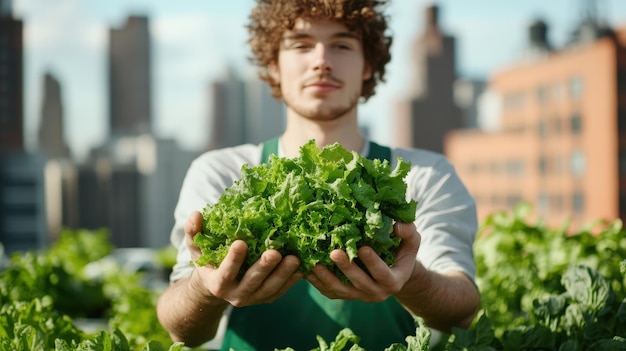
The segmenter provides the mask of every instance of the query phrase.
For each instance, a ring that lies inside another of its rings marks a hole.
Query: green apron
[[[270,351],[290,347],[297,351],[309,351],[319,346],[316,336],[320,336],[330,344],[342,328],[348,327],[361,338],[359,345],[368,350],[381,351],[394,343],[405,343],[405,336],[414,334],[416,326],[414,318],[392,297],[381,303],[368,303],[360,301],[349,301],[327,298],[305,280],[301,280],[284,295],[273,303],[257,305],[233,309],[221,350],[250,351]],[[391,159],[391,150],[370,141],[368,158]],[[270,154],[277,154],[278,137],[265,142],[263,146],[262,162],[267,162]]]

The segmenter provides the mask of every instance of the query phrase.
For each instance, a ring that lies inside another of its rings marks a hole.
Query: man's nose
[[[330,50],[325,44],[319,43],[315,46],[314,55],[314,62],[313,69],[316,71],[328,72],[332,70],[331,61],[329,57]]]

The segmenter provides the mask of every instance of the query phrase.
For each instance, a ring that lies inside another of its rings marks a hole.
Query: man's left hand
[[[358,249],[358,256],[369,272],[365,271],[354,262],[350,262],[347,252],[340,250],[333,250],[330,254],[330,258],[349,280],[349,285],[343,282],[326,267],[320,264],[316,265],[305,278],[324,295],[331,299],[360,300],[367,302],[381,302],[400,290],[410,278],[416,265],[416,256],[420,245],[421,237],[413,223],[395,223],[394,228],[395,235],[402,240],[398,248],[395,263],[390,268],[371,247],[364,246]]]

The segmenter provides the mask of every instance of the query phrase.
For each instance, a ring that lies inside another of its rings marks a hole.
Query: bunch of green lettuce
[[[254,167],[242,166],[242,177],[229,187],[216,203],[207,205],[203,211],[203,227],[201,233],[195,236],[194,242],[202,251],[201,257],[195,262],[199,265],[211,264],[217,267],[225,257],[229,247],[234,241],[240,239],[247,243],[249,251],[241,271],[242,275],[268,249],[276,249],[283,255],[295,255],[301,260],[301,272],[309,273],[316,264],[323,264],[345,281],[345,276],[338,270],[328,256],[333,249],[343,249],[353,261],[357,256],[358,247],[371,246],[387,264],[392,265],[395,259],[395,252],[400,240],[393,233],[393,221],[414,222],[417,202],[413,200],[407,201],[405,177],[410,169],[410,164],[399,158],[396,168],[392,170],[388,160],[370,160],[347,150],[337,143],[318,149],[313,139],[300,148],[300,155],[294,159],[283,158],[272,155],[267,163]]]

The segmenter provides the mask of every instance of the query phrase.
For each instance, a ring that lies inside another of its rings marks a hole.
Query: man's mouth
[[[316,91],[321,92],[328,92],[333,91],[338,89],[342,86],[341,82],[337,79],[333,77],[327,76],[323,76],[321,77],[316,77],[316,79],[310,81],[305,84],[305,88],[310,88]]]

